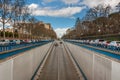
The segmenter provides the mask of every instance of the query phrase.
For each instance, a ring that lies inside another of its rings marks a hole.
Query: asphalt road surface
[[[65,50],[63,46],[63,44],[61,44],[58,42],[57,41],[58,45],[55,45],[55,46],[49,56],[41,73],[39,77],[39,80],[79,80],[79,78],[77,74],[76,70],[71,60],[70,59],[68,54]]]

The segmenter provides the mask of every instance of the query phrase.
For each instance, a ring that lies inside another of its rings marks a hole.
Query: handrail
[[[74,42],[69,42],[75,45],[77,45],[83,48],[85,48],[92,51],[96,52],[100,54],[102,54],[115,59],[120,60],[120,55],[118,54],[117,54],[107,51],[100,49],[94,48],[96,47],[91,47],[86,45],[82,45],[79,43],[75,44]]]
[[[48,42],[43,42],[32,45],[27,46],[22,48],[19,48],[5,52],[1,54],[0,55],[0,60],[7,58],[12,56],[26,51],[37,47],[48,43],[52,41],[46,41]]]

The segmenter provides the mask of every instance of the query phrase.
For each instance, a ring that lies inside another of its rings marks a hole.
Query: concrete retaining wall
[[[0,80],[31,80],[32,75],[33,75],[40,63],[47,52],[49,48],[51,45],[51,43],[44,45],[30,50],[20,54],[15,57],[12,58],[4,61],[0,63]]]
[[[106,57],[102,55],[86,49],[84,48],[82,48],[78,46],[68,43],[67,44],[67,45],[75,58],[79,64],[79,65],[86,76],[88,80],[120,80],[120,74],[119,76],[120,72],[120,64],[119,62],[112,59]]]

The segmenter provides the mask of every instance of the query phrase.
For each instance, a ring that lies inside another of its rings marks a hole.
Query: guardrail
[[[16,44],[3,45],[0,45],[0,55],[1,53],[2,52],[3,52],[15,49],[24,47],[31,46],[43,43],[48,42],[50,41],[40,41],[38,42],[34,42],[28,43]]]
[[[96,48],[91,46],[85,45],[79,42],[71,41],[66,41],[71,43],[79,46],[87,49],[101,54],[111,57],[115,59],[116,59],[120,60],[120,54],[116,54],[116,53],[105,50],[99,49],[101,48]]]
[[[73,41],[65,40],[65,41],[77,43],[87,45],[100,48],[106,49],[112,51],[116,52],[120,52],[120,46],[116,47],[118,46],[107,46],[100,44],[92,44],[83,42]]]
[[[31,49],[42,45],[46,44],[50,42],[53,42],[51,41],[41,41],[39,42],[34,43],[26,44],[28,43],[24,44],[14,45],[0,46],[0,51],[1,49],[0,55],[0,59],[2,59],[12,56],[16,54],[18,54]]]

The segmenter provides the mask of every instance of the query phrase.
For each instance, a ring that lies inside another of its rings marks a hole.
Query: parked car
[[[85,40],[85,44],[90,44],[90,40]]]
[[[109,45],[108,46],[109,49],[115,50],[119,48],[120,46],[120,41],[111,41]]]
[[[95,42],[96,46],[101,47],[104,40],[102,39],[96,39]]]
[[[32,39],[31,42],[34,43],[37,41],[34,39]]]
[[[11,45],[15,45],[16,44],[15,40],[10,40],[9,44]]]
[[[20,40],[20,44],[24,44],[26,42],[24,40]]]
[[[92,45],[96,44],[95,43],[95,40],[90,40],[89,44]]]
[[[31,43],[32,41],[28,39],[23,41],[25,41],[25,43]]]
[[[111,41],[110,44],[110,46],[116,46],[116,47],[120,46],[120,41]]]
[[[20,44],[20,40],[13,40],[17,43],[15,44]]]
[[[111,41],[103,41],[103,43],[101,44],[103,48],[107,48],[109,45]]]
[[[10,41],[7,39],[3,40],[0,40],[0,45],[8,45]]]

